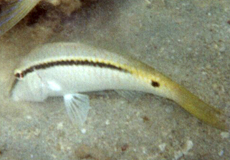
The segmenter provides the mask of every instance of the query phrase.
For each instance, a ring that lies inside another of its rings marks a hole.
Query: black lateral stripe
[[[131,73],[128,70],[112,64],[100,62],[95,62],[87,60],[62,60],[58,61],[48,62],[32,66],[24,70],[20,73],[16,73],[15,75],[17,78],[21,78],[25,76],[25,75],[34,71],[35,70],[40,70],[49,68],[57,66],[74,66],[72,65],[79,66],[77,65],[91,66],[103,68],[108,68],[121,71]]]

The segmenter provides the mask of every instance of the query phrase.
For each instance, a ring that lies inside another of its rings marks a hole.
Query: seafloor
[[[0,159],[6,160],[31,159],[45,160],[60,159],[126,160],[160,160],[164,159],[197,160],[230,160],[230,138],[229,133],[218,130],[201,122],[182,109],[179,105],[169,100],[153,95],[146,95],[137,101],[130,102],[112,91],[99,95],[90,94],[92,108],[85,126],[87,132],[83,135],[75,125],[71,123],[65,111],[62,98],[50,98],[45,103],[15,102],[10,99],[10,90],[14,78],[13,71],[22,58],[28,54],[30,50],[39,45],[47,42],[68,41],[75,42],[79,41],[116,52],[123,52],[131,55],[150,65],[184,86],[208,103],[218,107],[230,110],[230,0],[219,1],[215,0],[109,0],[97,0],[69,14],[61,13],[58,8],[45,4],[39,4],[31,13],[12,29],[0,38],[0,152]]]

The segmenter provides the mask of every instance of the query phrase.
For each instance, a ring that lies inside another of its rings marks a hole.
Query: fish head
[[[29,74],[24,77],[19,77],[16,79],[11,92],[11,96],[14,101],[35,101],[40,102],[44,101],[47,97],[48,93],[47,88],[41,77],[35,72]]]

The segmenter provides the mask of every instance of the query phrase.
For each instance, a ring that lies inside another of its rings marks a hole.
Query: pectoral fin
[[[40,0],[17,0],[19,1],[8,4],[7,5],[2,7],[2,10],[0,14],[0,36],[2,35],[9,30],[15,25],[23,18],[37,5]]]
[[[67,112],[69,116],[72,121],[73,122],[78,124],[80,128],[82,127],[84,123],[87,119],[87,116],[90,108],[91,108],[89,104],[89,97],[86,95],[81,94],[77,93],[75,94],[68,94],[64,96],[64,101]]]

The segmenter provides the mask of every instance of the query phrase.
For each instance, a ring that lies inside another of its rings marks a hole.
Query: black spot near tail
[[[161,85],[157,82],[152,80],[151,83],[152,86],[155,87],[159,87]]]

